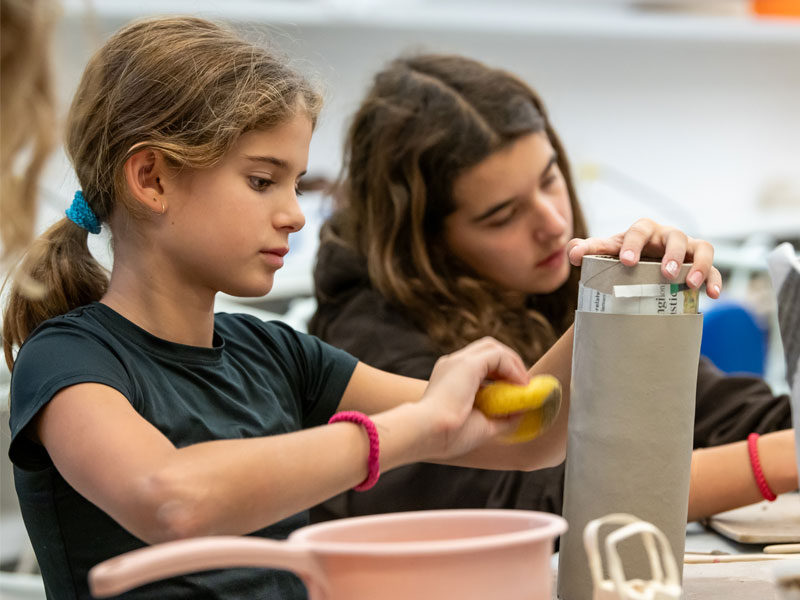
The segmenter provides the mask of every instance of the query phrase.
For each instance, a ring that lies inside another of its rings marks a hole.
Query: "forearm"
[[[722,446],[695,450],[692,457],[688,520],[693,521],[735,508],[761,501],[763,497],[756,483],[750,461],[746,440]],[[758,440],[759,459],[766,479],[772,491],[778,495],[798,488],[798,476],[795,455],[794,433],[791,429],[763,435]]]
[[[352,423],[343,422],[288,434],[242,440],[221,440],[194,445],[175,451],[146,482],[146,505],[155,511],[156,518],[142,521],[148,529],[144,532],[133,532],[151,542],[202,535],[249,533],[303,510],[356,485],[366,478],[369,443],[363,427]],[[385,470],[424,459],[427,451],[428,428],[423,411],[411,404],[376,415],[373,419],[379,434],[381,470]]]
[[[565,459],[568,431],[568,420],[570,405],[570,401],[572,366],[572,356],[574,340],[574,325],[570,327],[565,333],[543,357],[532,366],[529,372],[532,376],[538,374],[548,373],[556,377],[561,384],[562,392],[562,401],[559,413],[552,427],[542,436],[527,444],[529,456],[535,452],[539,452],[550,457],[548,466],[554,466],[560,464]]]
[[[551,428],[540,437],[529,442],[511,445],[500,442],[493,442],[456,459],[447,461],[448,464],[478,468],[514,470],[532,470],[556,466],[564,460],[566,448],[568,418],[570,402],[570,390],[573,337],[574,328],[570,327],[565,333],[529,370],[529,375],[548,374],[553,375],[560,381],[562,388],[562,401],[559,413]]]

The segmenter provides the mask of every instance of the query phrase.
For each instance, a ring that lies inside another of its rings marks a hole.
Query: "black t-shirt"
[[[208,440],[246,438],[290,432],[326,423],[337,407],[357,361],[352,356],[278,322],[264,322],[244,314],[216,314],[212,348],[202,348],[173,343],[151,335],[103,304],[94,303],[43,323],[23,344],[12,372],[10,421],[12,440],[9,455],[15,466],[15,482],[23,517],[41,568],[48,598],[89,598],[87,571],[101,561],[146,545],[73,489],[58,473],[44,448],[19,433],[59,390],[79,383],[94,382],[108,385],[123,394],[140,414],[180,448]],[[299,580],[288,572],[275,570],[229,569],[187,575],[138,588],[121,597],[178,599],[303,598],[307,595]],[[251,535],[280,539],[309,522],[306,510]]]

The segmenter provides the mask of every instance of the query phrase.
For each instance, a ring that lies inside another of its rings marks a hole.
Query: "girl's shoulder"
[[[15,464],[32,468],[41,468],[49,463],[46,456],[37,445],[31,446],[20,433],[49,401],[63,388],[83,383],[99,383],[114,388],[130,399],[135,397],[135,385],[119,352],[115,350],[113,336],[103,326],[93,307],[87,306],[48,320],[39,325],[27,338],[20,349],[13,366],[10,387],[10,424],[12,439],[10,454]]]
[[[251,342],[268,340],[278,345],[293,345],[300,344],[307,335],[296,330],[287,324],[278,320],[265,321],[254,315],[245,313],[232,313],[220,312],[215,314],[215,333],[222,337],[228,346],[231,342]]]
[[[100,303],[93,303],[73,309],[69,312],[49,319],[39,324],[26,339],[19,350],[18,360],[25,356],[35,348],[47,347],[62,344],[67,340],[85,339],[87,343],[94,340],[95,344],[111,337],[112,333],[103,317]]]
[[[12,383],[29,378],[35,379],[57,374],[60,370],[66,372],[91,372],[101,369],[118,371],[120,366],[120,358],[117,350],[120,337],[124,336],[124,332],[116,331],[113,323],[103,311],[100,303],[94,303],[76,309],[43,322],[29,335],[22,345],[17,355],[12,372]]]
[[[256,316],[245,313],[215,313],[215,333],[223,339],[228,350],[244,345],[262,347],[274,350],[284,356],[288,352],[313,352],[337,350],[317,337],[308,333],[297,330],[290,325],[279,320],[263,320]]]
[[[258,362],[263,363],[266,359],[305,373],[315,372],[327,364],[333,364],[350,371],[355,367],[356,359],[348,353],[323,341],[315,336],[295,329],[286,323],[276,320],[265,321],[253,315],[242,313],[215,313],[215,333],[223,340],[227,352],[241,357],[256,356]]]

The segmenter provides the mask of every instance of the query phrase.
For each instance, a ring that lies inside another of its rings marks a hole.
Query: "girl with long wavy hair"
[[[514,348],[530,364],[535,363],[571,326],[577,301],[580,254],[621,252],[623,263],[640,257],[625,245],[625,239],[652,233],[654,223],[638,220],[627,233],[608,240],[587,239],[576,247],[566,244],[571,237],[586,238],[587,234],[566,154],[540,97],[517,76],[461,56],[420,55],[396,59],[378,74],[349,127],[343,173],[334,192],[340,205],[322,231],[315,277],[318,307],[308,330],[378,368],[413,377],[427,378],[438,356],[487,334]],[[561,513],[564,465],[531,473],[489,471],[420,463],[392,472],[367,494],[344,494],[313,510],[312,517],[318,519],[421,508],[494,507],[538,509]],[[741,377],[724,377],[705,359],[699,368],[695,440],[697,449],[744,440],[751,431],[766,433],[792,427],[787,396],[775,398],[763,381]],[[749,469],[744,441],[718,449],[694,451],[693,470],[732,456],[732,475],[724,482],[693,481],[690,519],[761,499]],[[791,430],[762,436],[761,447],[775,487],[785,490],[797,487]],[[643,249],[646,255],[670,238],[688,252],[662,259],[662,272],[669,277],[684,258],[699,264],[710,259],[711,248],[667,227]],[[711,273],[707,288],[711,298],[720,294],[718,273]],[[690,274],[687,282],[696,289],[703,278]]]

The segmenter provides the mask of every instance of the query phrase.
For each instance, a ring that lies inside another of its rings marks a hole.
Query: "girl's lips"
[[[562,262],[566,259],[565,247],[562,247],[547,257],[536,265],[538,267],[550,268],[554,268],[560,266]]]
[[[264,258],[267,263],[272,266],[276,268],[281,268],[284,263],[283,255],[277,252],[273,251],[262,251],[261,254]]]

